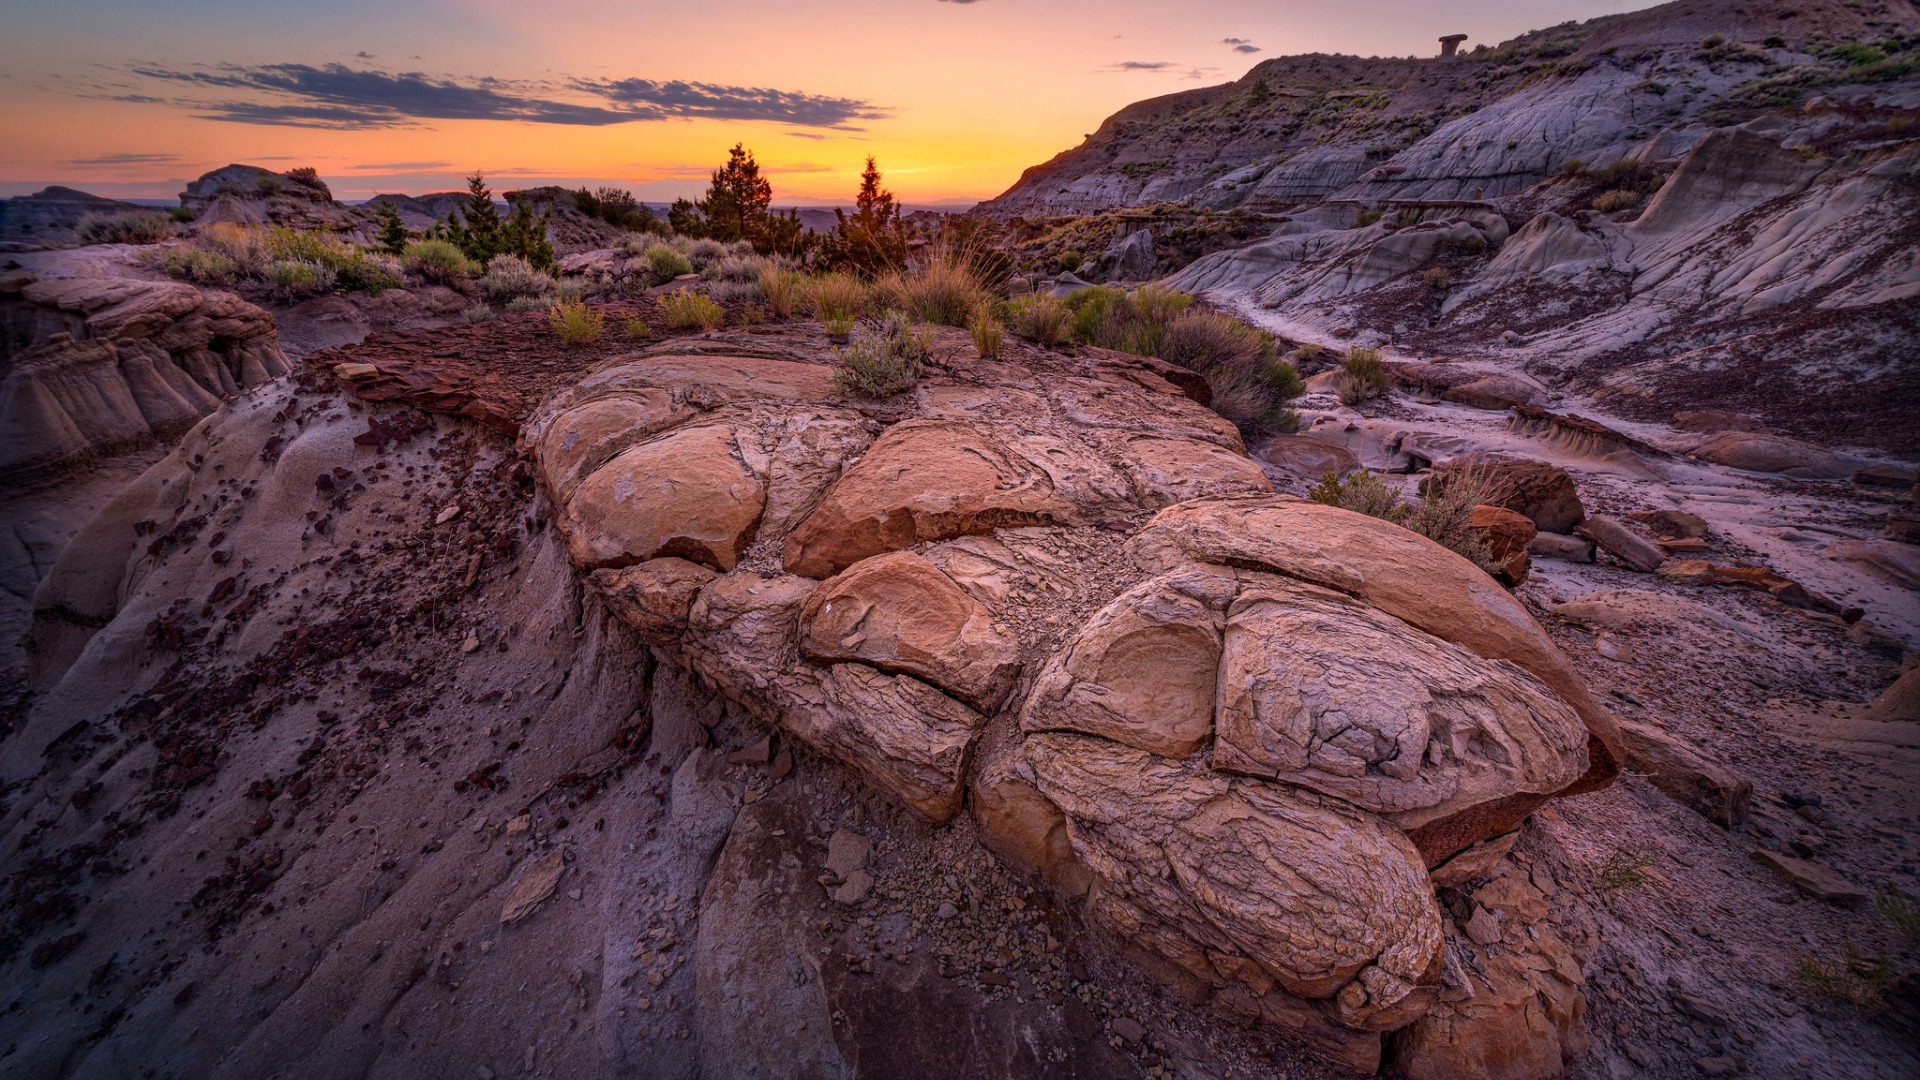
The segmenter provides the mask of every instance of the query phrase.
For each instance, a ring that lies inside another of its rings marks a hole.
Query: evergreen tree
[[[401,219],[395,207],[390,203],[379,203],[375,208],[383,223],[378,236],[383,250],[393,255],[403,255],[411,236]]]
[[[900,208],[891,193],[881,187],[882,176],[873,157],[869,156],[863,171],[854,214],[850,216],[837,207],[835,211],[838,222],[835,232],[823,246],[822,261],[868,274],[903,266],[906,258],[907,236],[900,217]]]
[[[498,254],[513,254],[525,259],[537,268],[545,269],[553,264],[554,256],[544,216],[536,218],[529,203],[522,201],[515,204],[511,216],[503,221],[481,174],[476,173],[468,178],[469,195],[429,236],[443,237],[458,246],[471,259],[484,265]]]
[[[714,172],[707,197],[695,204],[703,217],[708,236],[724,242],[764,237],[772,195],[770,182],[761,177],[753,155],[737,142],[725,166]]]
[[[669,209],[668,224],[672,233],[693,238],[701,238],[707,235],[706,225],[694,203],[690,200],[682,198],[676,200]]]

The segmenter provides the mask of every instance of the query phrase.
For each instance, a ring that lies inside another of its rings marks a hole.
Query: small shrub
[[[1563,175],[1570,177],[1579,176],[1586,172],[1586,163],[1580,159],[1571,159],[1563,163],[1562,170]]]
[[[514,298],[504,305],[504,310],[510,314],[520,314],[536,311],[547,311],[552,305],[552,300],[546,297],[532,296]]]
[[[316,263],[297,259],[275,259],[267,265],[265,277],[273,287],[289,297],[321,293],[331,290],[335,283],[335,275],[331,269]]]
[[[463,322],[473,324],[492,320],[495,316],[491,307],[484,303],[476,303],[461,309],[460,316]]]
[[[1386,394],[1390,385],[1388,377],[1381,364],[1377,348],[1356,345],[1349,348],[1342,362],[1341,372],[1336,378],[1336,393],[1341,403],[1350,407]]]
[[[355,252],[333,266],[339,286],[345,290],[377,292],[385,289],[400,287],[404,284],[399,264],[391,259],[371,257],[359,252]]]
[[[759,325],[768,321],[769,315],[768,309],[762,304],[756,303],[744,303],[736,314],[734,320],[734,325],[745,326]]]
[[[1380,220],[1384,212],[1380,210],[1362,210],[1357,213],[1353,228],[1364,228],[1372,225]]]
[[[1597,876],[1596,887],[1601,890],[1610,890],[1640,884],[1647,880],[1646,870],[1658,862],[1658,855],[1644,849],[1623,847],[1615,850],[1601,867]]]
[[[170,217],[165,211],[130,211],[114,213],[88,212],[82,215],[75,227],[76,236],[82,245],[105,244],[109,243],[141,245],[157,243],[172,236],[174,231]]]
[[[665,283],[679,276],[694,272],[693,264],[679,251],[665,243],[657,243],[646,247],[645,254],[651,274],[657,283]]]
[[[266,229],[263,235],[264,244],[270,259],[291,261],[296,260],[330,265],[343,261],[351,255],[348,249],[339,241],[326,233],[275,225]]]
[[[562,343],[568,345],[588,344],[598,340],[603,330],[604,316],[580,303],[559,303],[549,309],[547,320],[550,327]]]
[[[185,206],[175,206],[168,213],[169,220],[174,223],[179,224],[191,223],[194,219],[193,212]]]
[[[433,283],[447,285],[471,276],[474,271],[473,265],[459,247],[446,240],[423,240],[407,244],[402,261],[406,269]]]
[[[832,380],[833,391],[849,397],[882,398],[913,388],[919,382],[924,364],[930,355],[931,337],[916,329],[903,313],[893,312],[858,336],[848,347],[838,353],[839,367]]]
[[[1836,960],[1814,957],[1802,957],[1797,960],[1796,979],[1813,992],[1834,1000],[1867,1008],[1877,1008],[1883,1001],[1892,974],[1886,958],[1865,956],[1849,941],[1843,941],[1843,955]]]
[[[1004,327],[989,305],[980,305],[967,326],[980,359],[995,359],[999,358],[1003,337]]]
[[[1008,306],[1012,328],[1022,336],[1040,345],[1050,347],[1065,341],[1072,313],[1066,304],[1058,298],[1040,295],[1018,298]]]
[[[1193,371],[1202,372],[1218,365],[1238,369],[1258,369],[1276,356],[1271,337],[1233,317],[1212,313],[1189,313],[1168,327],[1157,354],[1162,359]]]
[[[704,274],[710,265],[726,256],[729,251],[727,245],[713,239],[701,239],[690,242],[686,248],[686,256],[695,270]]]
[[[1130,299],[1142,318],[1153,323],[1170,324],[1190,307],[1194,298],[1191,294],[1172,289],[1153,282],[1130,293]]]
[[[651,332],[647,324],[637,317],[629,317],[624,321],[623,330],[628,337],[638,338],[648,336]]]
[[[806,285],[805,294],[813,312],[823,323],[829,320],[844,320],[849,323],[860,314],[867,304],[867,288],[858,278],[842,273],[830,273],[813,279]]]
[[[707,277],[728,282],[757,284],[763,270],[772,266],[771,260],[761,256],[750,254],[730,254],[710,264],[705,273]]]
[[[1897,931],[1910,942],[1920,943],[1920,901],[1892,890],[1881,890],[1876,893],[1875,902],[1876,909],[1892,924]]]
[[[236,269],[233,260],[218,252],[194,246],[179,246],[167,251],[162,260],[162,268],[168,275],[204,284],[220,284],[229,282],[235,277]]]
[[[589,282],[579,278],[569,278],[557,282],[555,295],[556,301],[564,303],[574,303],[581,302],[585,297],[589,288]]]
[[[1344,477],[1328,472],[1308,493],[1313,501],[1396,523],[1405,515],[1405,509],[1394,492],[1374,473],[1362,470]]]
[[[821,319],[823,328],[830,339],[843,340],[849,337],[855,322],[854,316],[848,315],[832,315]]]
[[[758,280],[759,290],[765,298],[773,316],[783,320],[791,317],[794,310],[798,281],[797,275],[767,262],[761,269]]]
[[[1452,273],[1447,267],[1431,267],[1422,274],[1422,282],[1431,290],[1438,292],[1445,292],[1452,284]]]
[[[1076,249],[1069,248],[1061,252],[1054,261],[1054,267],[1058,272],[1069,273],[1076,271],[1085,261],[1084,253]]]
[[[757,281],[716,280],[707,285],[707,292],[715,300],[721,303],[752,303],[765,300]]]
[[[487,264],[485,273],[477,279],[476,285],[481,295],[493,302],[503,304],[522,297],[552,298],[558,291],[558,284],[553,277],[536,269],[526,259],[510,254],[495,255]]]
[[[1639,204],[1642,198],[1641,192],[1628,189],[1617,188],[1604,192],[1593,200],[1593,208],[1603,213],[1613,213],[1631,208]]]
[[[1463,556],[1490,575],[1499,569],[1483,541],[1470,528],[1471,515],[1475,507],[1490,501],[1492,484],[1489,473],[1468,468],[1452,475],[1451,482],[1440,488],[1430,485],[1426,497],[1410,508],[1399,523],[1410,530],[1426,537]]]
[[[664,323],[669,329],[684,330],[697,328],[703,331],[711,331],[724,324],[725,310],[707,296],[682,288],[659,298],[658,305]]]

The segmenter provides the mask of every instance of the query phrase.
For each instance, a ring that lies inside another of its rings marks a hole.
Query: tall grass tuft
[[[999,358],[1003,337],[1004,327],[990,305],[982,304],[975,311],[968,323],[968,328],[980,359],[995,359]]]
[[[591,310],[583,303],[559,303],[548,309],[547,320],[550,327],[561,342],[567,345],[589,344],[599,339],[605,326],[603,314]]]
[[[678,330],[699,329],[703,331],[711,331],[720,327],[725,321],[725,310],[707,296],[682,288],[661,297],[658,302],[662,320],[669,329]]]

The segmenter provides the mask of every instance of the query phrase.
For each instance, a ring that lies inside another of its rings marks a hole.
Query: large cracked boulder
[[[913,394],[878,404],[835,398],[818,355],[643,355],[612,363],[545,403],[525,430],[576,565],[610,611],[724,695],[936,824],[970,808],[984,843],[1012,867],[1033,874],[1150,972],[1231,1015],[1286,1029],[1357,1069],[1379,1065],[1382,1035],[1427,1016],[1441,989],[1445,935],[1429,869],[1497,861],[1525,816],[1549,798],[1606,784],[1623,758],[1617,731],[1540,628],[1505,590],[1466,560],[1396,525],[1277,494],[1228,428],[1150,369],[1016,348],[1000,361],[977,360],[961,335],[942,331],[928,378]]]

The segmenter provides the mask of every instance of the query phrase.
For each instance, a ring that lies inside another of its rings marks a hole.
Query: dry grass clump
[[[872,289],[881,307],[904,312],[916,321],[965,328],[977,307],[992,300],[991,295],[972,266],[962,258],[938,258],[911,272],[888,271],[875,279]]]
[[[725,321],[725,310],[710,297],[696,293],[689,289],[679,289],[659,299],[658,306],[663,320],[668,329],[683,330],[698,328],[704,332],[719,328]]]
[[[1452,273],[1447,267],[1431,267],[1422,274],[1422,281],[1428,288],[1437,292],[1443,292],[1452,285]]]
[[[824,323],[837,323],[848,326],[868,305],[868,288],[859,278],[843,273],[830,273],[810,279],[802,290],[805,300],[815,317]]]
[[[547,320],[550,327],[561,342],[567,345],[578,345],[592,343],[600,337],[604,327],[604,317],[581,303],[560,303],[552,306],[548,311]]]
[[[1631,208],[1639,204],[1643,197],[1640,192],[1628,189],[1616,188],[1604,192],[1593,200],[1593,208],[1603,213],[1613,213]]]
[[[1373,398],[1385,396],[1391,384],[1380,360],[1379,349],[1357,345],[1349,348],[1335,379],[1336,395],[1341,404],[1353,408]]]
[[[839,364],[832,381],[833,391],[849,396],[869,398],[884,398],[912,388],[920,382],[923,366],[930,356],[931,336],[917,329],[904,313],[892,312],[877,323],[868,324],[848,347],[838,352]]]
[[[1066,341],[1072,313],[1064,301],[1050,296],[1032,295],[1016,299],[1008,305],[1009,320],[1015,332],[1042,346],[1054,346]]]
[[[162,270],[171,276],[188,280],[201,284],[224,284],[233,280],[238,271],[233,260],[219,252],[188,245],[171,248],[161,259]]]
[[[633,338],[644,337],[650,333],[650,329],[646,323],[637,317],[630,317],[624,321],[623,329],[626,335]]]
[[[799,274],[780,268],[769,261],[761,268],[758,278],[758,285],[773,316],[783,320],[792,317],[799,291]]]
[[[84,213],[75,226],[76,237],[82,245],[105,244],[127,244],[140,245],[153,244],[169,238],[174,234],[174,227],[169,215],[163,211],[125,211],[112,213],[90,212]]]
[[[1290,362],[1279,356],[1272,336],[1232,317],[1217,313],[1189,312],[1165,325],[1158,335],[1155,356],[1206,376],[1212,393],[1212,409],[1236,425],[1249,438],[1297,427],[1297,418],[1288,405],[1305,390],[1304,383]]]
[[[1863,955],[1850,941],[1842,941],[1842,956],[1834,959],[1810,956],[1800,957],[1797,962],[1796,979],[1810,991],[1833,1000],[1866,1008],[1876,1008],[1885,1001],[1887,987],[1891,980],[1891,970],[1887,958]]]
[[[968,328],[980,359],[995,359],[999,357],[1003,339],[1004,325],[994,313],[991,306],[984,304],[977,308],[968,323]]]

